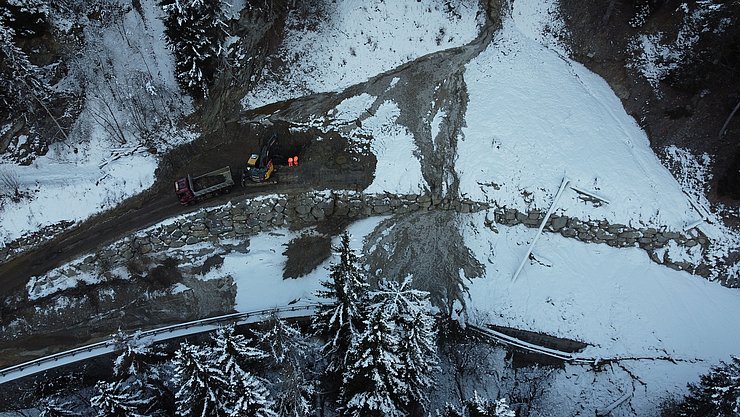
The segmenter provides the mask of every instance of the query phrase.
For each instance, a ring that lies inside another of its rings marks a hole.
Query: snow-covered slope
[[[563,196],[559,206],[563,212],[572,217],[602,219],[615,223],[663,226],[676,230],[699,218],[675,180],[650,149],[646,135],[626,112],[606,82],[580,65],[545,47],[522,32],[514,19],[506,18],[503,27],[489,47],[467,66],[465,76],[470,98],[463,138],[459,141],[457,167],[460,177],[460,191],[471,197],[525,210],[531,208],[548,209],[563,177],[568,176],[574,185],[605,197],[611,203],[597,208],[585,204],[572,192]]]
[[[173,119],[190,110],[189,100],[182,95],[175,79],[174,60],[165,43],[161,8],[155,0],[142,0],[142,15],[132,8],[121,15],[117,23],[85,21],[85,45],[70,65],[70,75],[59,83],[59,87],[77,91],[85,90],[84,107],[67,141],[52,145],[47,155],[37,158],[31,166],[17,166],[13,162],[0,159],[0,173],[6,172],[18,178],[21,190],[32,196],[17,203],[7,202],[0,210],[0,247],[22,235],[63,220],[78,221],[115,206],[124,199],[143,191],[153,184],[157,161],[155,156],[147,152],[139,134],[136,117],[143,117],[155,124],[146,127],[154,129],[153,135],[161,134],[166,142],[159,150],[194,137],[174,130],[166,131],[161,116]],[[148,113],[149,109],[135,107],[133,98],[142,98],[160,111]]]
[[[483,21],[483,13],[477,1],[465,0],[452,2],[440,0],[407,1],[355,0],[345,0],[337,2],[322,1],[324,18],[317,21],[306,21],[306,17],[298,11],[292,12],[288,19],[286,36],[278,54],[280,60],[284,62],[284,73],[276,74],[267,69],[263,72],[261,81],[251,93],[245,97],[242,103],[246,108],[254,108],[270,103],[317,92],[341,91],[347,87],[389,70],[426,54],[463,45],[476,38]]]
[[[624,365],[647,386],[635,393],[631,403],[638,415],[655,415],[658,407],[657,398],[684,393],[688,382],[693,382],[711,366],[738,353],[740,342],[740,290],[726,288],[685,272],[675,271],[651,262],[646,253],[638,248],[613,248],[603,244],[588,244],[550,234],[541,236],[533,253],[533,260],[527,263],[515,282],[512,277],[535,233],[524,227],[499,227],[499,233],[490,232],[484,227],[485,214],[464,215],[461,221],[465,242],[486,268],[484,276],[470,281],[468,307],[472,321],[514,327],[582,341],[591,345],[582,352],[583,357],[610,359],[625,358]],[[570,415],[571,410],[590,405],[603,407],[620,395],[597,392],[598,386],[583,386],[578,379],[592,377],[587,371],[573,367],[569,372],[559,374],[546,404],[563,404],[562,412],[551,415]],[[623,388],[627,389],[631,379],[626,377]]]
[[[485,214],[467,215],[462,223],[466,242],[481,262],[488,259],[485,278],[471,280],[470,291],[471,305],[484,321],[580,340],[593,345],[585,354],[594,357],[624,357],[668,355],[677,358],[716,361],[728,358],[740,345],[740,323],[731,318],[740,317],[740,290],[726,288],[698,277],[653,263],[644,251],[636,248],[613,248],[603,244],[588,244],[550,234],[541,236],[534,251],[534,261],[528,262],[515,282],[512,278],[535,232],[525,227],[499,227],[499,233],[482,233]]]
[[[419,193],[423,191],[424,185],[419,159],[417,155],[418,151],[412,135],[407,129],[396,122],[399,114],[399,109],[395,103],[387,101],[380,106],[375,115],[364,122],[362,128],[358,128],[353,134],[370,134],[374,139],[371,144],[373,152],[377,158],[376,175],[372,183],[364,192],[371,194],[387,192],[400,194],[409,193]]]

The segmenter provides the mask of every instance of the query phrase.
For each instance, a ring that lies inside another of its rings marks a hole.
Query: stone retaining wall
[[[6,245],[0,248],[0,262],[3,262],[13,257],[52,239],[59,234],[74,224],[74,222],[68,221],[59,221],[61,222],[46,226],[32,233],[20,237],[10,242]]]
[[[678,246],[689,248],[699,246],[703,253],[709,246],[709,239],[696,229],[683,233],[653,228],[635,228],[620,224],[611,224],[604,220],[583,220],[573,217],[552,215],[546,224],[544,230],[589,243],[602,243],[615,247],[632,247],[637,246],[647,251],[653,261],[667,266],[677,270],[685,270],[705,276],[709,276],[709,269],[707,265],[694,265],[685,261],[672,261],[666,252],[660,257],[655,250],[665,247],[673,240]],[[525,213],[503,207],[494,209],[495,223],[510,226],[522,224],[528,227],[538,228],[543,220],[546,213],[536,210]]]
[[[291,196],[280,195],[252,199],[194,213],[140,232],[113,245],[117,254],[125,259],[130,259],[135,256],[204,242],[238,238],[281,227],[297,229],[313,225],[332,216],[353,218],[362,218],[377,215],[400,214],[433,208],[453,210],[466,213],[488,209],[486,205],[468,200],[438,200],[426,195],[369,195],[351,192],[317,192]],[[117,255],[109,249],[102,252],[104,256]]]
[[[139,255],[205,242],[215,242],[247,236],[281,227],[297,229],[315,224],[333,216],[354,218],[362,218],[375,215],[391,215],[431,209],[448,210],[465,213],[487,210],[486,226],[494,228],[496,224],[510,226],[521,225],[538,228],[546,213],[536,210],[525,213],[505,207],[490,207],[484,203],[467,200],[438,199],[428,195],[369,195],[352,192],[331,192],[327,191],[288,196],[280,195],[252,199],[194,213],[141,232],[114,245],[115,249],[104,251],[105,256],[119,256],[127,260]],[[639,247],[647,251],[654,262],[679,270],[687,270],[704,275],[709,270],[706,266],[674,261],[665,254],[658,256],[656,249],[664,247],[671,241],[688,248],[699,246],[702,251],[709,243],[706,237],[694,231],[688,234],[650,228],[633,228],[620,224],[610,224],[605,221],[583,221],[576,218],[552,215],[546,224],[545,231],[556,233],[585,242],[602,243],[615,247]]]

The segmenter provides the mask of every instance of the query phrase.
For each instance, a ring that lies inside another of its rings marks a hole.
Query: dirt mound
[[[287,261],[283,271],[283,278],[298,278],[306,275],[315,269],[325,261],[331,254],[331,237],[324,235],[303,235],[290,241],[287,248],[283,253],[287,258]]]

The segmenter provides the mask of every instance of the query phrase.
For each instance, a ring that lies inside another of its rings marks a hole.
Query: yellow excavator
[[[255,153],[251,154],[243,171],[241,181],[242,186],[257,185],[257,184],[264,185],[278,182],[274,180],[270,181],[271,177],[275,170],[275,165],[273,161],[273,155],[274,149],[277,143],[277,139],[276,135],[272,135],[270,139],[261,146],[259,153]]]

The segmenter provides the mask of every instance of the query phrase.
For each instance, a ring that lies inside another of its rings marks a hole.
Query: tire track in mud
[[[78,256],[91,252],[124,236],[157,223],[170,217],[184,214],[205,208],[224,204],[229,201],[244,196],[278,193],[290,193],[304,191],[305,187],[296,178],[294,182],[266,187],[241,189],[226,196],[222,196],[192,207],[183,207],[169,190],[161,190],[150,197],[144,197],[111,211],[96,216],[71,229],[57,237],[0,265],[0,282],[2,286],[0,293],[5,297],[14,295],[24,297],[24,287],[31,277],[40,275]],[[0,321],[6,320],[0,309]],[[341,184],[334,184],[341,189]]]

